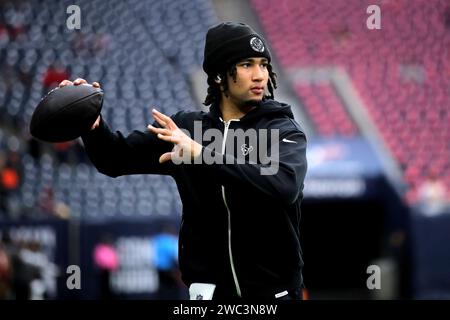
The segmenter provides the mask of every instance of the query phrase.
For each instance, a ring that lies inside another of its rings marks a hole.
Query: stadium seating
[[[154,176],[130,176],[113,179],[97,173],[94,167],[83,162],[60,163],[51,153],[36,159],[27,154],[26,146],[29,136],[26,129],[35,107],[45,93],[53,88],[45,82],[54,79],[47,74],[50,68],[59,67],[72,79],[79,77],[100,82],[105,91],[103,115],[112,128],[127,133],[135,129],[145,130],[147,124],[152,121],[150,109],[154,106],[168,115],[184,109],[194,110],[201,107],[196,106],[189,87],[189,74],[201,65],[205,35],[207,30],[217,19],[209,2],[204,0],[190,0],[168,1],[162,0],[98,1],[77,0],[81,15],[81,30],[69,30],[66,25],[68,2],[53,0],[41,0],[34,2],[6,2],[0,5],[0,119],[5,127],[13,123],[21,141],[23,176],[19,199],[24,211],[31,212],[38,207],[40,196],[46,188],[53,188],[55,200],[68,204],[74,218],[148,217],[152,215],[161,216],[181,213],[181,205],[174,182],[169,178]]]
[[[267,0],[251,0],[252,4],[283,68],[290,71],[302,68],[338,66],[346,70],[360,94],[371,117],[389,148],[403,170],[405,180],[410,186],[405,198],[411,203],[416,203],[420,185],[431,173],[439,176],[450,190],[450,114],[449,110],[450,100],[450,62],[448,49],[450,44],[450,7],[446,1],[411,1],[405,0],[381,2],[381,30],[369,30],[365,24],[369,15],[365,12],[371,1],[337,0],[332,5],[327,1],[303,0],[286,0],[279,2]],[[309,87],[298,83],[295,88],[317,128],[319,134],[325,135],[355,132],[348,119],[338,120],[335,115],[341,108],[332,97],[328,103],[324,103],[324,91],[331,92],[329,87]]]
[[[357,133],[358,129],[352,120],[346,112],[342,103],[333,88],[328,82],[323,84],[310,85],[300,84],[296,85],[295,89],[297,94],[301,97],[304,103],[308,106],[307,111],[310,117],[315,124],[319,135],[324,136],[334,136],[338,135],[343,136],[351,136]]]

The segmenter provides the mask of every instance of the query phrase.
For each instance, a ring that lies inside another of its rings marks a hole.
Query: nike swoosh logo
[[[282,141],[288,143],[295,143],[296,145],[297,142],[290,140],[289,140],[285,138],[283,138]]]

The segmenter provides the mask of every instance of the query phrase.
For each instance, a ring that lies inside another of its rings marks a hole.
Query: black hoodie
[[[182,277],[186,285],[196,282],[213,283],[223,290],[242,297],[275,297],[276,293],[301,288],[303,279],[301,274],[303,265],[299,234],[300,206],[303,195],[303,184],[307,167],[305,134],[293,117],[290,106],[271,100],[266,100],[240,119],[223,123],[218,105],[212,105],[209,112],[179,112],[171,117],[179,127],[187,130],[193,138],[204,146],[203,153],[204,158],[215,157],[216,163],[187,164],[159,163],[159,157],[173,148],[173,144],[158,139],[153,133],[136,131],[125,137],[120,132],[112,133],[102,119],[100,127],[82,137],[89,157],[99,171],[111,177],[129,174],[164,174],[172,176],[176,181],[183,205],[183,212],[179,238],[179,261]],[[215,133],[221,132],[226,138],[226,148],[222,143],[223,137],[216,141],[222,148],[214,148],[210,141],[202,141],[194,132],[195,125],[204,132],[208,129],[216,129]],[[257,130],[257,141],[247,138],[231,146],[231,129]],[[268,137],[268,143],[262,143],[264,137]],[[263,173],[268,167],[274,170]],[[238,159],[246,163],[237,163]],[[269,150],[263,150],[267,145]]]

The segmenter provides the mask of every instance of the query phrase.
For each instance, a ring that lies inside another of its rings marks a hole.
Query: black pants
[[[217,286],[214,292],[212,300],[214,301],[218,301],[251,300],[259,301],[263,300],[266,301],[289,300],[302,300],[302,289],[298,288],[288,291],[288,294],[284,296],[277,299],[275,296],[270,297],[268,296],[259,296],[257,295],[253,296],[239,297],[236,292],[235,288],[228,288],[220,286]]]
[[[303,300],[302,290],[299,288],[297,289],[295,289],[288,291],[288,294],[276,300]]]

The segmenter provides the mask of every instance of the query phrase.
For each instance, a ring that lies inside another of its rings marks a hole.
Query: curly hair
[[[219,84],[215,82],[216,75],[208,75],[207,82],[208,84],[207,95],[203,103],[206,107],[214,103],[219,103],[221,98],[221,94],[222,92]],[[267,86],[268,87],[269,95],[265,95],[263,99],[274,99],[274,91],[277,87],[277,81],[276,83],[277,74],[273,70],[271,64],[268,64],[267,67],[269,75],[269,78]],[[217,74],[223,79],[227,79],[227,72],[233,79],[236,83],[237,71],[236,65],[234,65],[227,71],[222,71]],[[225,96],[228,96],[228,83],[226,80],[222,85]]]

